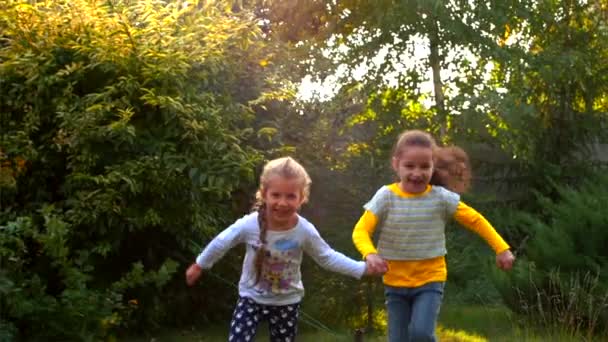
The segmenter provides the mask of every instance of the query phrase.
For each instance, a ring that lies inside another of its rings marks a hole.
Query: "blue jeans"
[[[386,303],[388,314],[388,342],[436,342],[435,329],[438,316],[443,295],[444,286],[444,282],[431,282],[419,287],[410,288],[385,286],[385,291]]]

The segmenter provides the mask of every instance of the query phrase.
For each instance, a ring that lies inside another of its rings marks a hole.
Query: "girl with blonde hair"
[[[231,248],[238,244],[246,244],[246,250],[239,285],[239,298],[230,325],[229,341],[254,341],[259,321],[268,320],[271,341],[294,341],[297,331],[297,322],[300,303],[304,295],[304,289],[301,277],[301,268],[303,253],[309,254],[321,267],[360,279],[364,274],[379,273],[384,269],[366,267],[366,262],[354,260],[332,249],[319,234],[314,225],[298,214],[301,205],[308,201],[311,180],[304,167],[288,156],[270,161],[266,164],[260,177],[260,186],[256,196],[257,201],[256,210],[238,220],[212,240],[203,250],[186,272],[187,285],[193,285],[205,270],[209,269]]]

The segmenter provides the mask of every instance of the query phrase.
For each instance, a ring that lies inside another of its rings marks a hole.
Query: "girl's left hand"
[[[510,250],[506,250],[506,251],[500,253],[496,255],[496,263],[499,268],[506,271],[511,269],[515,260],[515,257]]]

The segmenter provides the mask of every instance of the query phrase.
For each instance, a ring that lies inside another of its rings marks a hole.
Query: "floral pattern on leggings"
[[[297,323],[300,303],[288,305],[275,306],[258,304],[251,299],[244,297],[240,297],[235,308],[230,325],[230,329],[229,342],[247,342],[254,341],[259,322],[266,319],[269,323],[270,337],[271,342],[294,342],[297,331]]]

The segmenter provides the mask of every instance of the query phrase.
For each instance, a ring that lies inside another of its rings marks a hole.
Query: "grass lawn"
[[[510,342],[520,341],[529,342],[608,342],[608,337],[589,340],[579,337],[573,337],[560,333],[545,331],[534,331],[529,328],[521,328],[515,321],[511,313],[505,307],[487,307],[471,306],[467,307],[455,306],[443,306],[440,318],[440,325],[437,332],[440,342],[483,342],[487,341]],[[227,327],[227,322],[224,326],[202,327],[186,331],[173,331],[146,337],[136,337],[122,340],[133,342],[217,342],[226,341]],[[354,333],[349,331],[339,331],[329,332],[316,330],[301,323],[298,338],[298,342],[354,342]],[[267,328],[265,324],[259,327],[256,341],[264,342],[269,341]],[[386,342],[386,336],[374,335],[365,335],[364,342]]]

